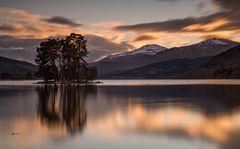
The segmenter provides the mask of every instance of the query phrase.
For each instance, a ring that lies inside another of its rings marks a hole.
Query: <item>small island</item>
[[[35,61],[38,66],[37,76],[42,77],[44,81],[38,83],[50,84],[48,83],[61,84],[77,84],[96,83],[100,82],[91,82],[96,78],[97,74],[97,67],[91,67],[85,60],[88,54],[87,45],[87,40],[80,34],[71,33],[71,34],[63,39],[49,39],[46,41],[41,42],[39,47],[37,47],[37,53]]]

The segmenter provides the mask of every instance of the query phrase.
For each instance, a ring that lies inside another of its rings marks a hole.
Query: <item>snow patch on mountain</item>
[[[199,47],[203,47],[203,48],[210,45],[226,45],[229,43],[227,41],[222,39],[212,38],[213,39],[209,39],[199,43],[195,44],[195,46]]]
[[[121,53],[113,55],[111,55],[107,56],[107,59],[112,59],[121,57],[130,56],[145,55],[153,55],[157,54],[157,53],[167,49],[167,48],[154,44],[150,44],[152,45],[146,45],[142,47],[135,50]]]

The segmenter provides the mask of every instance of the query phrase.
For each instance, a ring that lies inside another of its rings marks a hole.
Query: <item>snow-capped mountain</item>
[[[92,65],[98,67],[98,74],[100,75],[122,72],[137,68],[142,67],[149,64],[172,60],[177,59],[179,60],[184,59],[194,59],[198,58],[211,57],[215,56],[232,48],[238,45],[239,45],[239,43],[232,41],[224,39],[213,38],[198,43],[186,46],[180,47],[176,47],[168,49],[165,48],[157,45],[147,45],[133,51],[126,52],[114,55],[109,56],[99,61],[92,63]]]
[[[215,38],[211,38],[211,39],[206,40],[196,44],[193,44],[193,46],[195,46],[205,48],[210,45],[225,45],[229,44],[229,41],[224,39]]]
[[[107,59],[112,60],[116,58],[124,57],[129,56],[147,55],[153,55],[157,54],[157,53],[167,49],[167,48],[154,44],[149,44],[151,45],[146,45],[139,48],[135,50],[121,53],[113,55],[110,55],[106,57]]]
[[[195,58],[207,56],[215,56],[239,44],[239,43],[230,40],[218,38],[211,38],[204,41],[194,44],[186,46],[181,47],[177,47],[169,49],[168,53],[173,53],[177,54],[174,56],[177,58]]]

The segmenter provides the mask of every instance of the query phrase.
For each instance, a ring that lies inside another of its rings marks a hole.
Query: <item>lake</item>
[[[103,84],[93,85],[60,85],[56,86],[52,85],[42,85],[32,84],[37,81],[0,81],[0,149],[76,149],[80,148],[85,149],[160,149],[239,149],[240,143],[240,80],[103,80]]]

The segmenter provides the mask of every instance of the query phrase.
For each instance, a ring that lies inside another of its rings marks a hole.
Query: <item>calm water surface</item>
[[[75,86],[71,85],[59,86],[55,86],[33,85],[31,81],[0,82],[0,149],[80,149],[157,149],[161,148],[166,149],[239,149],[240,145],[240,85],[239,80],[207,80],[197,80],[198,82],[191,80],[175,80],[175,84],[173,80],[153,80],[149,81],[145,80],[131,81],[133,82],[123,81],[106,80],[102,85]]]

